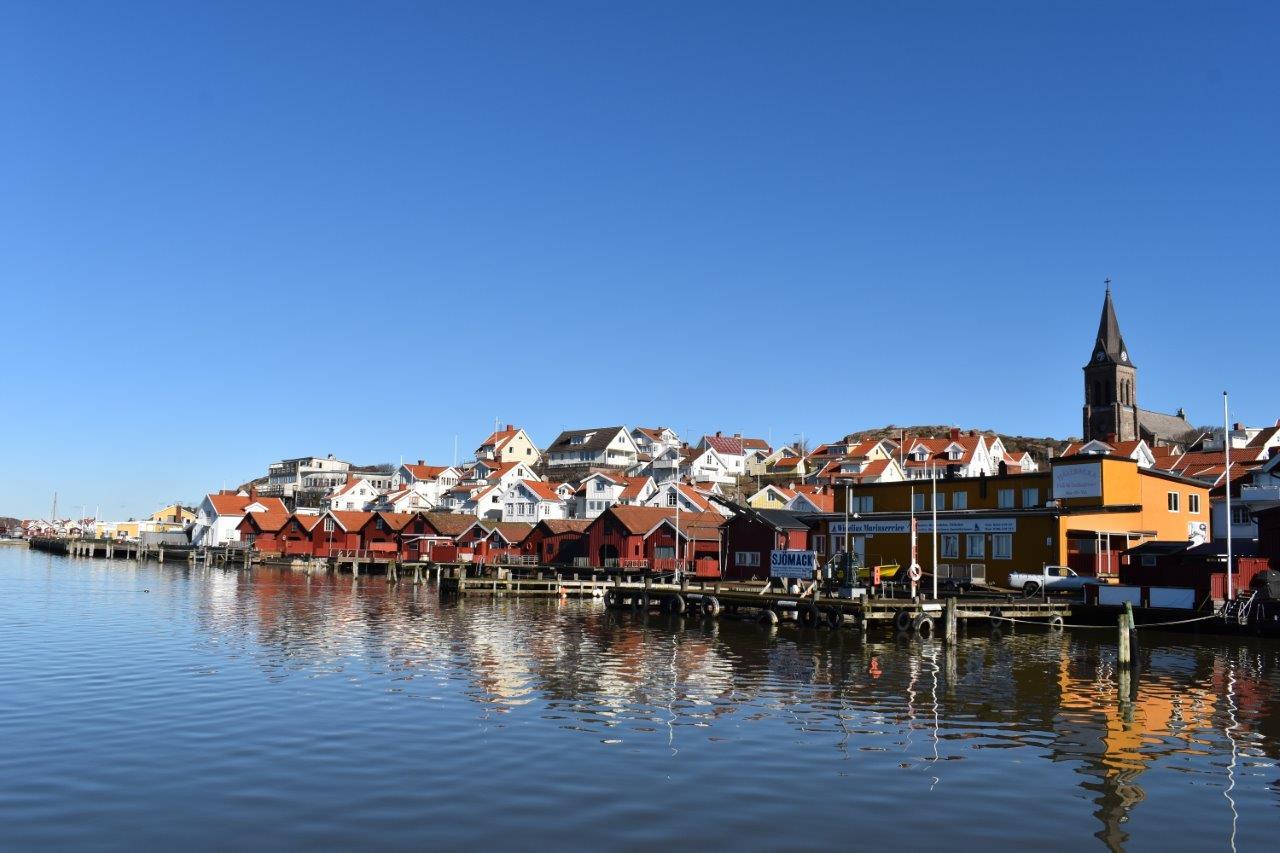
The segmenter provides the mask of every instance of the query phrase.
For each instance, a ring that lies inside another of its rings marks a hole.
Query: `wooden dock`
[[[889,627],[927,639],[941,631],[943,640],[953,640],[960,623],[983,620],[994,630],[1008,630],[1017,621],[1038,622],[1059,629],[1071,612],[1071,603],[1048,600],[992,597],[952,597],[939,600],[873,597],[848,598],[823,595],[815,584],[800,594],[756,584],[707,581],[660,583],[649,579],[624,581],[622,577],[581,579],[466,576],[463,571],[440,577],[440,595],[543,596],[603,598],[608,608],[643,613],[659,612],[682,617],[717,618],[723,616],[753,620],[770,627],[786,621],[810,628],[852,628],[865,634],[871,626]]]

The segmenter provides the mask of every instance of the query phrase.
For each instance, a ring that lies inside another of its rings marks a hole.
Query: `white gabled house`
[[[673,430],[667,427],[646,428],[642,427],[637,427],[631,430],[631,436],[636,445],[639,452],[652,456],[668,447],[678,447],[681,443],[678,434]]]
[[[673,482],[659,485],[656,490],[642,505],[648,506],[674,509],[678,506],[681,512],[718,512],[722,514],[729,514],[721,504],[711,501],[698,490],[687,484]]]
[[[402,513],[425,512],[436,508],[437,504],[411,486],[402,486],[387,493],[372,504],[372,511]]]
[[[347,482],[330,493],[324,500],[323,509],[345,511],[367,511],[375,502],[381,498],[382,493],[375,485],[365,478],[352,476]]]
[[[1124,441],[1105,442],[1097,439],[1082,443],[1069,443],[1063,452],[1062,456],[1083,455],[1102,455],[1117,456],[1135,460],[1140,468],[1153,468],[1156,463],[1155,455],[1143,439]]]
[[[537,465],[542,459],[541,453],[524,429],[508,423],[503,430],[496,430],[477,447],[474,455],[477,460],[490,460],[500,462],[523,462],[530,465]]]
[[[629,471],[637,466],[639,459],[639,451],[632,436],[624,426],[611,426],[580,430],[563,431],[546,451],[545,457],[547,469],[578,467],[612,468]]]
[[[597,472],[583,479],[575,492],[574,517],[581,519],[594,519],[613,505],[641,505],[656,492],[657,488],[651,476],[612,476]]]
[[[552,484],[537,480],[520,480],[507,487],[503,494],[501,520],[505,522],[526,522],[533,524],[545,519],[567,519],[566,503]]]
[[[708,446],[704,448],[688,450],[682,461],[680,471],[681,478],[697,482],[716,483],[734,483],[737,476],[732,472],[728,463],[714,447]]]
[[[214,547],[240,540],[239,525],[246,514],[271,512],[287,515],[288,511],[282,500],[276,497],[258,497],[256,492],[243,492],[222,491],[207,494],[198,507],[191,531],[191,540],[194,545]]]

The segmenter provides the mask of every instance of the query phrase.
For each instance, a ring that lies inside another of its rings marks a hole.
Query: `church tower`
[[[1106,279],[1107,288],[1096,339],[1089,363],[1083,367],[1085,384],[1083,415],[1083,437],[1086,442],[1095,439],[1107,441],[1114,435],[1116,441],[1129,441],[1139,438],[1136,378],[1137,373],[1121,334],[1110,291],[1110,279]]]

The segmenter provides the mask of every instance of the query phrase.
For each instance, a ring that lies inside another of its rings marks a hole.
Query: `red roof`
[[[797,499],[802,498],[815,506],[821,512],[834,512],[834,494],[801,493],[797,495]]]
[[[432,480],[436,479],[447,470],[449,470],[447,466],[419,465],[415,464],[405,464],[403,467],[417,480]]]
[[[675,519],[675,512],[674,508],[620,505],[614,505],[598,518],[604,518],[611,515],[631,534],[645,534],[666,518]],[[726,520],[718,513],[687,513],[681,513],[681,529],[688,525],[708,525],[718,526]]]
[[[358,530],[364,526],[373,516],[373,513],[364,511],[348,511],[330,510],[327,515],[332,516],[343,530],[348,532]]]
[[[212,493],[207,496],[215,511],[220,515],[243,515],[249,505],[256,503],[261,504],[268,512],[277,511],[287,514],[287,509],[281,499],[273,498],[253,497],[225,491],[217,493]]]
[[[480,448],[492,446],[496,452],[516,437],[519,431],[516,427],[493,432],[485,441],[481,443]]]
[[[521,483],[538,497],[539,500],[543,500],[557,502],[561,501],[560,496],[556,493],[554,485],[548,482],[531,480],[522,480]]]
[[[619,500],[639,500],[646,484],[650,482],[652,478],[648,477],[630,477],[626,479],[626,484],[619,496]]]

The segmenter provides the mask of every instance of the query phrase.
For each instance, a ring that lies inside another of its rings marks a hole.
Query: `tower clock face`
[[[1127,361],[1127,351],[1123,350],[1122,349],[1120,356],[1121,360],[1123,361]]]
[[[1095,360],[1101,363],[1105,358],[1105,353],[1101,350],[1096,353]]]

